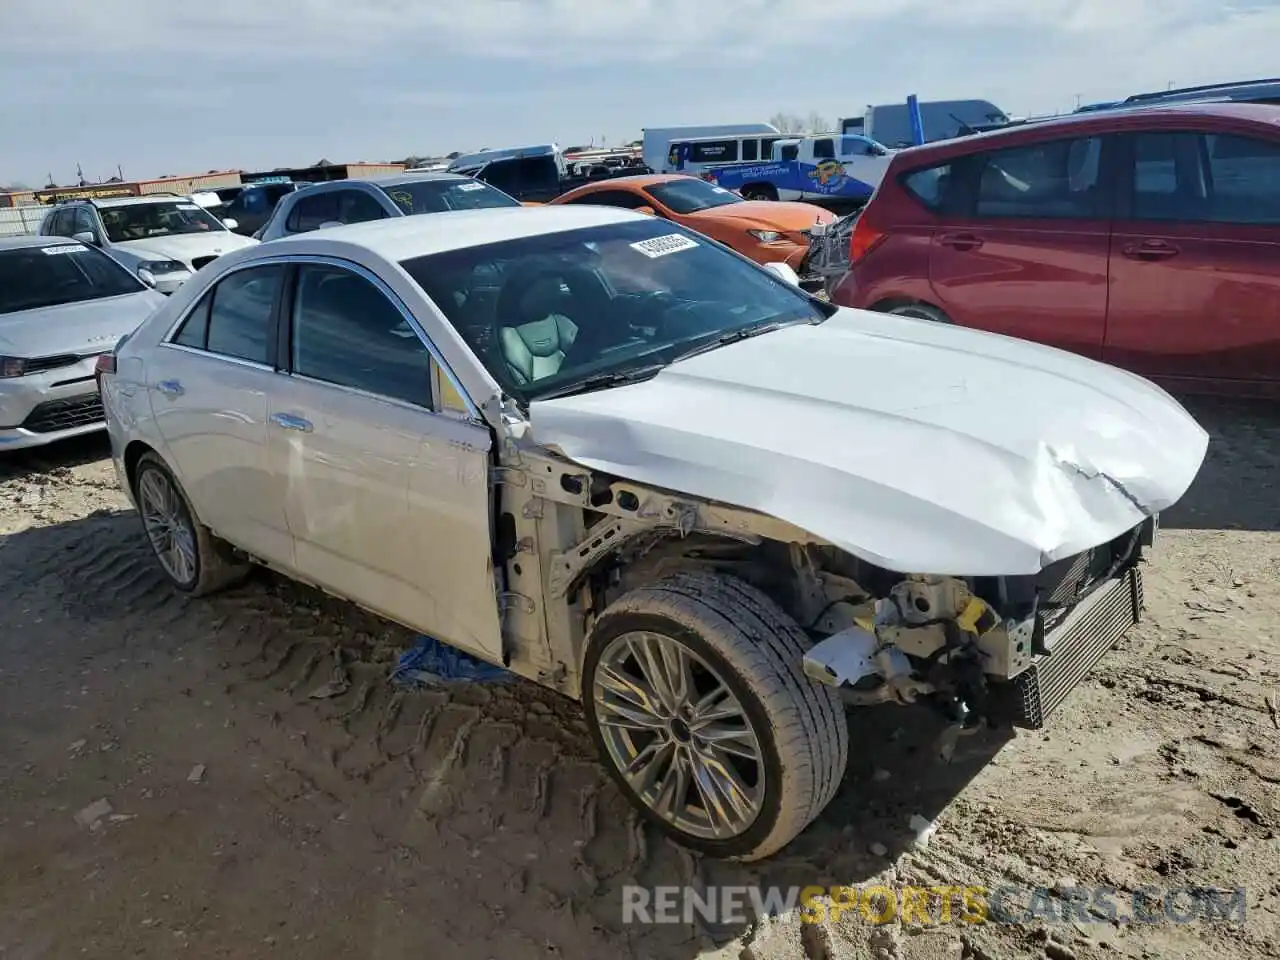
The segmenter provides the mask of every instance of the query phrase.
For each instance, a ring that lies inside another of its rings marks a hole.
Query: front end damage
[[[843,623],[805,655],[805,673],[814,681],[836,686],[849,704],[928,703],[964,729],[987,723],[1038,729],[1128,628],[1139,620],[1144,602],[1140,564],[1143,548],[1152,544],[1158,521],[1152,518],[1109,543],[1065,559],[1034,576],[997,578],[907,577],[892,586],[885,596],[839,605]]]
[[[549,610],[571,629],[573,653],[562,659],[551,652],[565,647],[552,638],[550,659],[559,661],[564,690],[576,696],[581,643],[610,604],[626,593],[675,572],[693,570],[744,580],[776,601],[811,639],[802,667],[812,682],[834,687],[849,705],[912,704],[934,708],[951,722],[955,734],[989,725],[1037,729],[1142,613],[1142,551],[1154,542],[1158,519],[1150,517],[1106,543],[1056,561],[1035,574],[1004,576],[906,575],[857,557],[824,539],[767,515],[639,484],[550,455],[512,448],[507,453],[523,466],[509,470],[508,496],[557,504],[554,512],[521,507],[517,527],[531,522],[528,543],[540,543],[546,551],[540,562]]]

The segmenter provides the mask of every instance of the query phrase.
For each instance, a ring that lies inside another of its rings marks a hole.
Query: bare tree
[[[805,123],[805,129],[812,134],[817,134],[831,132],[832,128],[826,119],[816,112],[810,112]]]
[[[770,117],[769,122],[783,134],[800,134],[805,132],[805,123],[803,119],[796,115],[779,112]]]

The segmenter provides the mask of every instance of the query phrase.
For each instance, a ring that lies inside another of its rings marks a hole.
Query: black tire
[[[147,537],[161,570],[176,589],[193,597],[200,597],[228,587],[244,579],[252,568],[252,563],[237,558],[229,545],[214,536],[211,530],[200,522],[184,490],[160,457],[150,452],[139,457],[134,476],[134,495]],[[146,477],[167,485],[176,498],[175,516],[190,527],[194,549],[194,572],[189,576],[181,578],[171,571],[147,526],[142,491]]]
[[[744,200],[777,201],[779,197],[776,190],[771,184],[750,184],[742,188],[741,193]]]
[[[945,324],[953,324],[952,320],[942,310],[929,304],[921,303],[910,303],[895,306],[883,311],[891,314]]]
[[[680,844],[718,858],[751,861],[772,855],[794,839],[826,807],[839,788],[848,759],[848,730],[843,705],[834,690],[814,683],[803,674],[802,658],[810,643],[796,622],[762,592],[740,580],[715,574],[677,573],[626,593],[606,609],[590,634],[584,664],[582,697],[592,738],[613,780],[644,817]],[[612,640],[638,632],[650,632],[674,639],[715,670],[740,704],[763,755],[764,792],[754,821],[735,837],[703,838],[679,828],[648,807],[618,768],[606,747],[597,713],[596,681],[602,653]]]

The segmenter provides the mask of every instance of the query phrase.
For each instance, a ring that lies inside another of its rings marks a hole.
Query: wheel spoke
[[[702,726],[695,731],[695,737],[709,749],[722,751],[727,754],[760,763],[760,750],[756,738],[750,729],[744,725],[732,725],[721,721]]]
[[[641,749],[623,772],[638,794],[652,807],[655,787],[660,783],[676,747],[668,740],[654,738],[651,742]]]
[[[595,722],[608,756],[639,802],[680,831],[702,838],[731,838],[745,832],[760,814],[765,791],[762,739],[764,732],[755,730],[742,705],[721,675],[687,645],[672,637],[645,630],[621,635],[606,644],[591,680]]]
[[[681,746],[674,750],[671,763],[661,783],[653,805],[655,810],[670,822],[678,822],[684,816],[688,789],[690,783],[692,764],[688,748]]]
[[[654,692],[658,700],[667,711],[669,715],[673,714],[678,703],[676,702],[662,662],[662,655],[658,640],[651,635],[644,635],[629,643],[636,661],[648,684]]]
[[[751,822],[758,811],[750,790],[742,780],[730,762],[722,756],[717,756],[713,750],[694,754],[700,777],[705,777],[706,789],[703,796],[710,795],[716,799],[707,811],[709,817],[713,813],[720,818],[725,828],[732,834],[740,833]]]
[[[693,708],[691,726],[697,732],[703,725],[729,720],[740,719],[745,723],[742,707],[723,684],[717,683],[715,687],[703,696]]]

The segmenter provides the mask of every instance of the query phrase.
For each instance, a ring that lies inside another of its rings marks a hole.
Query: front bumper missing
[[[1041,729],[1049,717],[1128,629],[1140,620],[1143,606],[1143,584],[1141,570],[1133,567],[1094,590],[1049,631],[1045,639],[1050,652],[1037,658],[1032,666],[1007,683],[993,684],[989,687],[987,713],[990,720],[1028,729]]]

